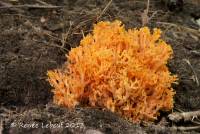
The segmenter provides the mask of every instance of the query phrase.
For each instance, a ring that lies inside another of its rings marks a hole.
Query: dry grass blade
[[[0,120],[0,134],[4,133],[3,132],[3,122],[4,121]]]
[[[70,25],[68,30],[67,33],[62,34],[62,42],[61,40],[62,44],[63,49],[67,40],[72,27],[73,23],[70,21],[69,23]]]
[[[105,13],[108,9],[112,2],[112,0],[110,0],[106,6],[102,11],[98,17],[97,18],[97,23],[99,20]]]
[[[47,6],[51,6],[53,5],[49,4],[48,3],[41,0],[35,0],[39,3]]]
[[[148,25],[149,20],[148,11],[149,13],[149,8],[150,0],[147,0],[147,6],[143,13],[141,14],[142,24],[144,27],[147,23]]]
[[[188,59],[183,59],[189,66],[191,69],[194,75],[194,80],[196,83],[198,87],[199,85],[199,80],[195,71],[193,67]]]
[[[34,26],[30,21],[28,21],[24,23],[24,25],[32,29],[33,29],[33,31],[39,35],[46,35],[53,39],[58,41],[63,42],[63,40],[53,36],[51,32],[52,31],[44,30],[39,27]],[[33,38],[33,41],[41,43],[45,43],[43,44],[54,47],[60,48],[61,50],[68,51],[65,47],[64,49],[64,46],[61,46],[53,44],[48,44],[50,43],[47,44],[46,42],[35,40]],[[65,42],[66,44],[66,41]]]

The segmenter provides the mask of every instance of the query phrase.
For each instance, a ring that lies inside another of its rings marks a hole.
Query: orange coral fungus
[[[159,114],[159,110],[168,111],[173,108],[173,100],[174,92],[171,86],[177,80],[176,76],[171,74],[166,66],[167,62],[171,57],[173,52],[171,47],[162,40],[160,38],[161,31],[158,29],[154,29],[152,34],[147,27],[139,29],[130,29],[126,31],[120,21],[115,21],[113,22],[100,22],[94,26],[93,33],[88,35],[81,40],[80,46],[71,50],[67,56],[68,62],[62,67],[64,68],[51,71],[48,71],[48,80],[53,87],[54,97],[54,101],[56,104],[72,108],[79,104],[93,106],[97,106],[104,107],[125,117],[135,122],[155,120]]]

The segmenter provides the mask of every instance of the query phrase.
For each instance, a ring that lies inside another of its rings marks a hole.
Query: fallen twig
[[[179,126],[181,127],[175,126],[169,127],[157,125],[152,125],[148,127],[150,128],[150,129],[155,131],[157,133],[165,131],[168,131],[170,133],[171,132],[172,133],[176,133],[178,131],[184,131],[199,130],[200,128],[200,126],[195,126],[187,127]]]
[[[176,127],[177,130],[184,131],[188,131],[200,129],[200,126],[193,126],[191,127]]]
[[[0,1],[0,6],[1,4],[0,9],[3,7],[7,7],[14,6],[12,4]],[[16,11],[21,13],[25,12],[23,10],[15,8],[11,8],[11,10]],[[2,6],[2,7],[1,8],[1,6]]]
[[[195,124],[200,125],[200,122],[198,121],[190,121]]]
[[[191,52],[191,54],[197,55],[195,56],[200,56],[200,51],[194,50],[193,50],[189,52]]]
[[[16,8],[30,8],[28,9],[32,8],[47,9],[55,9],[62,8],[65,6],[61,6],[47,5],[32,5],[28,4],[20,5],[12,5],[8,4],[10,5],[1,6],[0,9]]]
[[[198,30],[187,27],[183,26],[184,25],[179,25],[174,23],[166,22],[155,22],[158,24],[164,25],[168,25],[179,28],[184,30],[184,32],[189,32],[198,36],[199,38],[200,36],[200,31],[198,31]]]
[[[185,112],[180,113],[176,112],[173,113],[168,116],[168,118],[172,121],[176,122],[180,122],[181,120],[188,121],[192,121],[199,116],[200,116],[200,109],[199,111]]]

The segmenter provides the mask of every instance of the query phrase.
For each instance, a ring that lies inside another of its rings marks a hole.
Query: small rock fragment
[[[88,129],[88,131],[87,129],[85,134],[105,134],[101,132],[102,131],[92,129]]]

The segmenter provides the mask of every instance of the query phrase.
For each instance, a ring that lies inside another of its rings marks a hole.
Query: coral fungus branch
[[[115,21],[113,22],[100,22],[94,26],[93,33],[89,34],[80,41],[80,46],[71,50],[67,56],[68,60],[66,64],[64,64],[62,69],[48,71],[48,80],[54,89],[53,88],[54,96],[54,101],[56,104],[65,106],[69,108],[72,108],[79,104],[84,105],[104,107],[135,122],[144,121],[151,121],[156,119],[160,110],[165,111],[170,111],[173,107],[173,97],[175,93],[170,85],[176,82],[177,78],[176,75],[171,74],[166,65],[168,61],[172,56],[173,52],[171,47],[160,38],[161,30],[157,29],[153,29],[153,33],[146,27],[139,29],[130,29],[126,30],[120,21]]]

